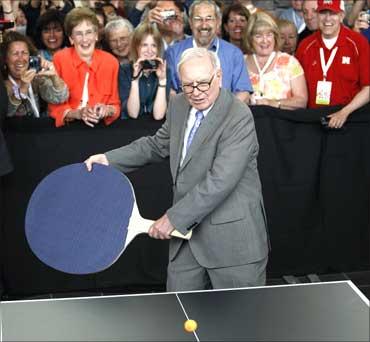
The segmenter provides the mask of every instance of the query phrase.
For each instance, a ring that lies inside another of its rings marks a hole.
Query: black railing
[[[351,115],[345,129],[338,131],[326,130],[319,119],[335,109],[286,111],[263,106],[252,108],[260,145],[259,166],[272,246],[267,275],[274,278],[284,274],[297,274],[352,271],[370,268],[369,254],[370,188],[370,106],[367,105]],[[145,236],[140,236],[111,268],[98,274],[89,276],[72,276],[51,269],[40,262],[31,252],[26,242],[24,232],[24,218],[28,200],[39,181],[54,169],[70,163],[81,162],[90,154],[103,152],[126,144],[141,136],[153,134],[162,124],[148,118],[115,122],[110,126],[98,126],[92,129],[79,123],[74,123],[62,128],[55,128],[52,119],[23,119],[8,119],[5,125],[5,135],[14,166],[13,172],[1,178],[4,202],[0,210],[3,217],[1,254],[3,266],[2,270],[5,294],[14,295],[34,295],[55,292],[91,291],[98,289],[125,288],[136,286],[147,288],[163,286],[166,276],[167,242],[153,240]],[[171,178],[167,161],[160,164],[150,165],[129,175],[135,188],[139,207],[143,216],[152,219],[160,217],[172,203]]]

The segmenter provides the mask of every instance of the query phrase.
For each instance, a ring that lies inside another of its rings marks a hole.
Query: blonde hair
[[[163,43],[161,34],[156,26],[148,22],[142,22],[134,31],[132,37],[130,50],[130,60],[135,61],[139,58],[138,54],[138,50],[143,40],[148,36],[152,36],[157,46],[158,51],[157,52],[157,56],[161,57],[163,49]]]
[[[243,33],[242,41],[244,46],[243,47],[248,54],[254,53],[255,51],[253,44],[253,36],[257,33],[263,30],[270,30],[274,35],[274,39],[275,43],[274,50],[279,51],[282,45],[281,35],[276,20],[271,15],[266,12],[262,11],[258,11],[250,16],[246,27]]]

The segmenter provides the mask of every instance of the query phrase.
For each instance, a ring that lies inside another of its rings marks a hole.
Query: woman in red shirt
[[[68,86],[70,95],[68,100],[64,103],[56,105],[49,105],[50,114],[55,120],[57,127],[63,126],[66,122],[77,120],[81,120],[87,125],[93,127],[102,120],[107,124],[111,123],[119,117],[120,113],[120,103],[118,89],[118,76],[119,64],[115,57],[108,53],[101,50],[96,49],[95,45],[98,39],[98,22],[95,13],[87,8],[75,8],[69,12],[65,19],[65,30],[72,47],[61,50],[54,55],[53,62],[58,73]]]

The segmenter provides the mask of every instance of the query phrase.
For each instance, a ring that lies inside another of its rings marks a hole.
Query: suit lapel
[[[227,115],[230,104],[230,97],[225,90],[221,89],[220,94],[211,110],[203,120],[194,137],[188,151],[182,164],[178,171],[181,171],[191,159],[198,149],[203,145],[206,140],[219,125],[219,121],[224,120],[225,115]],[[181,142],[181,147],[184,137],[184,129]],[[181,150],[180,153],[180,157],[179,162],[181,159]],[[186,126],[186,121],[183,125]]]
[[[180,104],[179,108],[177,108],[174,117],[177,119],[173,126],[179,129],[175,133],[176,140],[173,144],[174,148],[173,152],[177,154],[174,157],[174,168],[173,179],[176,180],[181,159],[184,138],[187,122],[190,110],[190,106],[184,97],[184,103]]]

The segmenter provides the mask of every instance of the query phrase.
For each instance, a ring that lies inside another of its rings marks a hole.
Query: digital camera
[[[175,10],[165,10],[161,12],[161,15],[163,19],[163,21],[174,19],[178,18],[177,17]]]
[[[29,59],[29,65],[28,69],[35,69],[36,71],[37,72],[41,71],[42,67],[41,66],[41,58],[38,56],[30,56]]]
[[[152,70],[157,69],[160,63],[159,61],[155,60],[145,60],[141,62],[141,67],[142,65],[143,70],[148,70],[148,69]]]
[[[362,20],[366,22],[370,25],[370,11],[361,11],[359,15],[360,20]]]
[[[0,31],[4,31],[6,30],[14,27],[14,22],[8,21],[9,20],[0,19]]]

